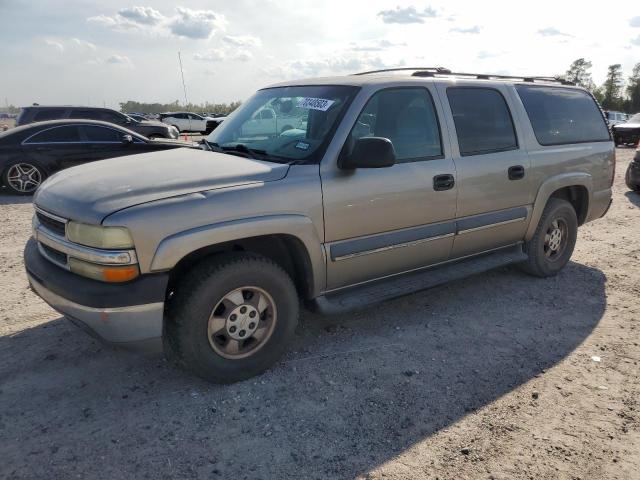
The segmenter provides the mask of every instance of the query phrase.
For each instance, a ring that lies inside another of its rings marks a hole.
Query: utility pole
[[[180,68],[183,87],[184,96],[185,100],[185,107],[187,107],[189,103],[187,97],[186,86],[184,78],[183,68],[181,58],[181,53],[182,52],[178,51],[179,64]],[[192,130],[191,122],[191,118],[189,117],[188,116],[189,124],[189,130]]]

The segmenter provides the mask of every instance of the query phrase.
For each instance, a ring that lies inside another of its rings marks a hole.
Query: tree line
[[[565,74],[559,77],[585,88],[590,91],[605,110],[616,110],[631,113],[640,113],[640,63],[636,64],[626,82],[623,76],[621,64],[613,64],[608,67],[606,79],[602,85],[596,86],[592,78],[590,71],[592,63],[584,58],[579,58],[572,63]]]
[[[195,113],[213,113],[227,115],[236,109],[242,103],[239,101],[228,103],[211,103],[207,102],[199,104],[190,103],[186,105],[182,104],[177,100],[171,103],[146,103],[129,100],[129,101],[119,103],[121,112],[126,113],[132,113],[136,112],[147,113],[159,113],[175,111],[187,111]]]

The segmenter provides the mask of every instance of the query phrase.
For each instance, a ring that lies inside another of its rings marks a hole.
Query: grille
[[[40,243],[41,247],[48,257],[53,260],[61,264],[66,265],[67,263],[67,255],[44,244]]]
[[[58,220],[52,218],[38,211],[37,210],[36,215],[40,223],[47,229],[58,235],[65,237],[65,223]]]

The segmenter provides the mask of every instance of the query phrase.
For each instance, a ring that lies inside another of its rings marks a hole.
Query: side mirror
[[[122,136],[122,143],[125,145],[129,145],[133,143],[133,139],[132,135],[126,134]]]
[[[359,168],[382,168],[394,166],[396,159],[392,142],[388,138],[376,137],[362,137],[356,141],[355,145],[351,154],[341,159],[339,166],[342,169],[347,170]]]

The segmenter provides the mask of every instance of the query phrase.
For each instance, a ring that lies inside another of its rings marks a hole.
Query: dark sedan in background
[[[627,122],[618,124],[612,127],[612,131],[614,139],[616,145],[626,145],[630,144],[637,145],[640,141],[640,112],[630,117]]]
[[[625,180],[627,185],[630,190],[636,191],[640,191],[640,145],[637,150],[633,161],[629,165],[626,172],[625,176]]]
[[[122,156],[181,147],[197,147],[197,144],[165,139],[151,140],[130,130],[105,122],[89,120],[54,120],[31,124],[15,128],[0,134],[0,170],[2,183],[9,191],[19,194],[32,194],[45,178],[59,170],[88,162]]]

